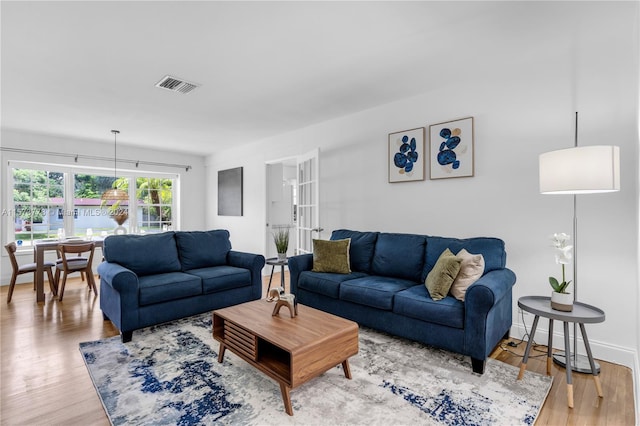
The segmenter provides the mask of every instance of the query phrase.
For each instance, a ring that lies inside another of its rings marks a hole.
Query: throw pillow
[[[427,289],[432,299],[437,301],[442,299],[447,296],[448,292],[460,269],[460,266],[462,259],[456,256],[447,248],[442,252],[434,266],[427,276],[425,283]]]
[[[347,274],[351,272],[350,266],[349,251],[351,238],[339,240],[313,240],[313,272],[323,272]]]
[[[467,288],[479,279],[483,275],[485,266],[484,258],[482,254],[472,254],[466,251],[466,249],[463,249],[458,252],[456,256],[462,259],[460,266],[460,270],[451,287],[450,292],[456,299],[464,301]]]

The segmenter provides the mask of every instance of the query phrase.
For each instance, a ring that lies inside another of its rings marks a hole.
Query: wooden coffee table
[[[298,316],[291,318],[288,311],[282,310],[280,314],[272,316],[274,304],[262,299],[225,308],[213,312],[213,337],[220,342],[218,362],[223,362],[225,350],[229,349],[235,354],[279,383],[286,412],[293,416],[290,390],[316,377],[339,364],[343,366],[345,377],[351,379],[348,358],[358,353],[358,325],[354,322],[305,306],[298,304]]]

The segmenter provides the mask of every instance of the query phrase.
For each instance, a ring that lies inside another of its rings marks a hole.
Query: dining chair
[[[15,253],[18,247],[14,241],[5,245],[6,252],[8,252],[13,271],[8,292],[7,303],[11,303],[12,296],[18,275],[29,273],[33,273],[33,280],[35,284],[37,267],[36,263],[29,263],[21,265],[18,264]],[[54,278],[52,271],[52,268],[56,266],[54,262],[44,262],[42,267],[46,270],[50,287],[53,294],[57,296],[57,282]]]
[[[81,253],[78,253],[77,256],[69,257],[66,259],[70,262],[80,261],[87,262],[88,258]],[[56,250],[57,255],[56,266],[59,264],[62,264],[63,261],[60,249],[58,247]],[[82,244],[87,241],[67,240],[64,244]],[[81,280],[85,282],[85,275],[84,271],[81,271]]]
[[[62,243],[57,246],[60,253],[62,261],[56,264],[55,282],[57,283],[58,292],[57,293],[59,301],[62,301],[67,278],[69,274],[77,272],[84,273],[90,290],[92,289],[97,295],[97,289],[92,269],[92,264],[95,246],[95,242],[87,242],[81,243],[76,242],[72,243]],[[77,255],[88,254],[88,257],[81,256],[79,261]],[[60,282],[60,275],[62,272],[62,279]]]

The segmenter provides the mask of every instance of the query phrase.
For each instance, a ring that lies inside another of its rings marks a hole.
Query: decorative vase
[[[128,213],[126,212],[119,211],[114,213],[111,216],[116,222],[121,227],[128,218]]]
[[[280,261],[282,261],[287,259],[287,255],[286,252],[284,253],[277,253],[277,259]]]
[[[567,312],[571,312],[573,308],[573,296],[569,293],[560,293],[553,291],[551,297],[551,308],[560,311]]]

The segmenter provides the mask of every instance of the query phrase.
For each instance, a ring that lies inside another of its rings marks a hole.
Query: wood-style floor
[[[45,304],[36,304],[32,284],[17,285],[11,304],[6,304],[7,286],[0,287],[0,355],[1,359],[0,408],[0,425],[110,425],[87,371],[78,348],[78,343],[117,335],[117,331],[109,321],[103,321],[97,298],[80,279],[73,278],[68,282],[63,303],[53,299],[48,293]],[[592,376],[581,374],[573,374],[575,407],[570,410],[566,404],[566,385],[564,369],[553,366],[554,383],[537,421],[536,425],[635,425],[635,419],[631,370],[625,367],[600,361],[604,399],[597,396]],[[506,350],[497,348],[491,357],[515,366],[519,365],[525,344],[521,344],[514,348],[505,345]],[[546,374],[545,353],[531,353],[543,356],[530,359],[526,370]],[[280,284],[280,276],[276,272],[272,286]],[[265,295],[268,277],[265,277]]]

